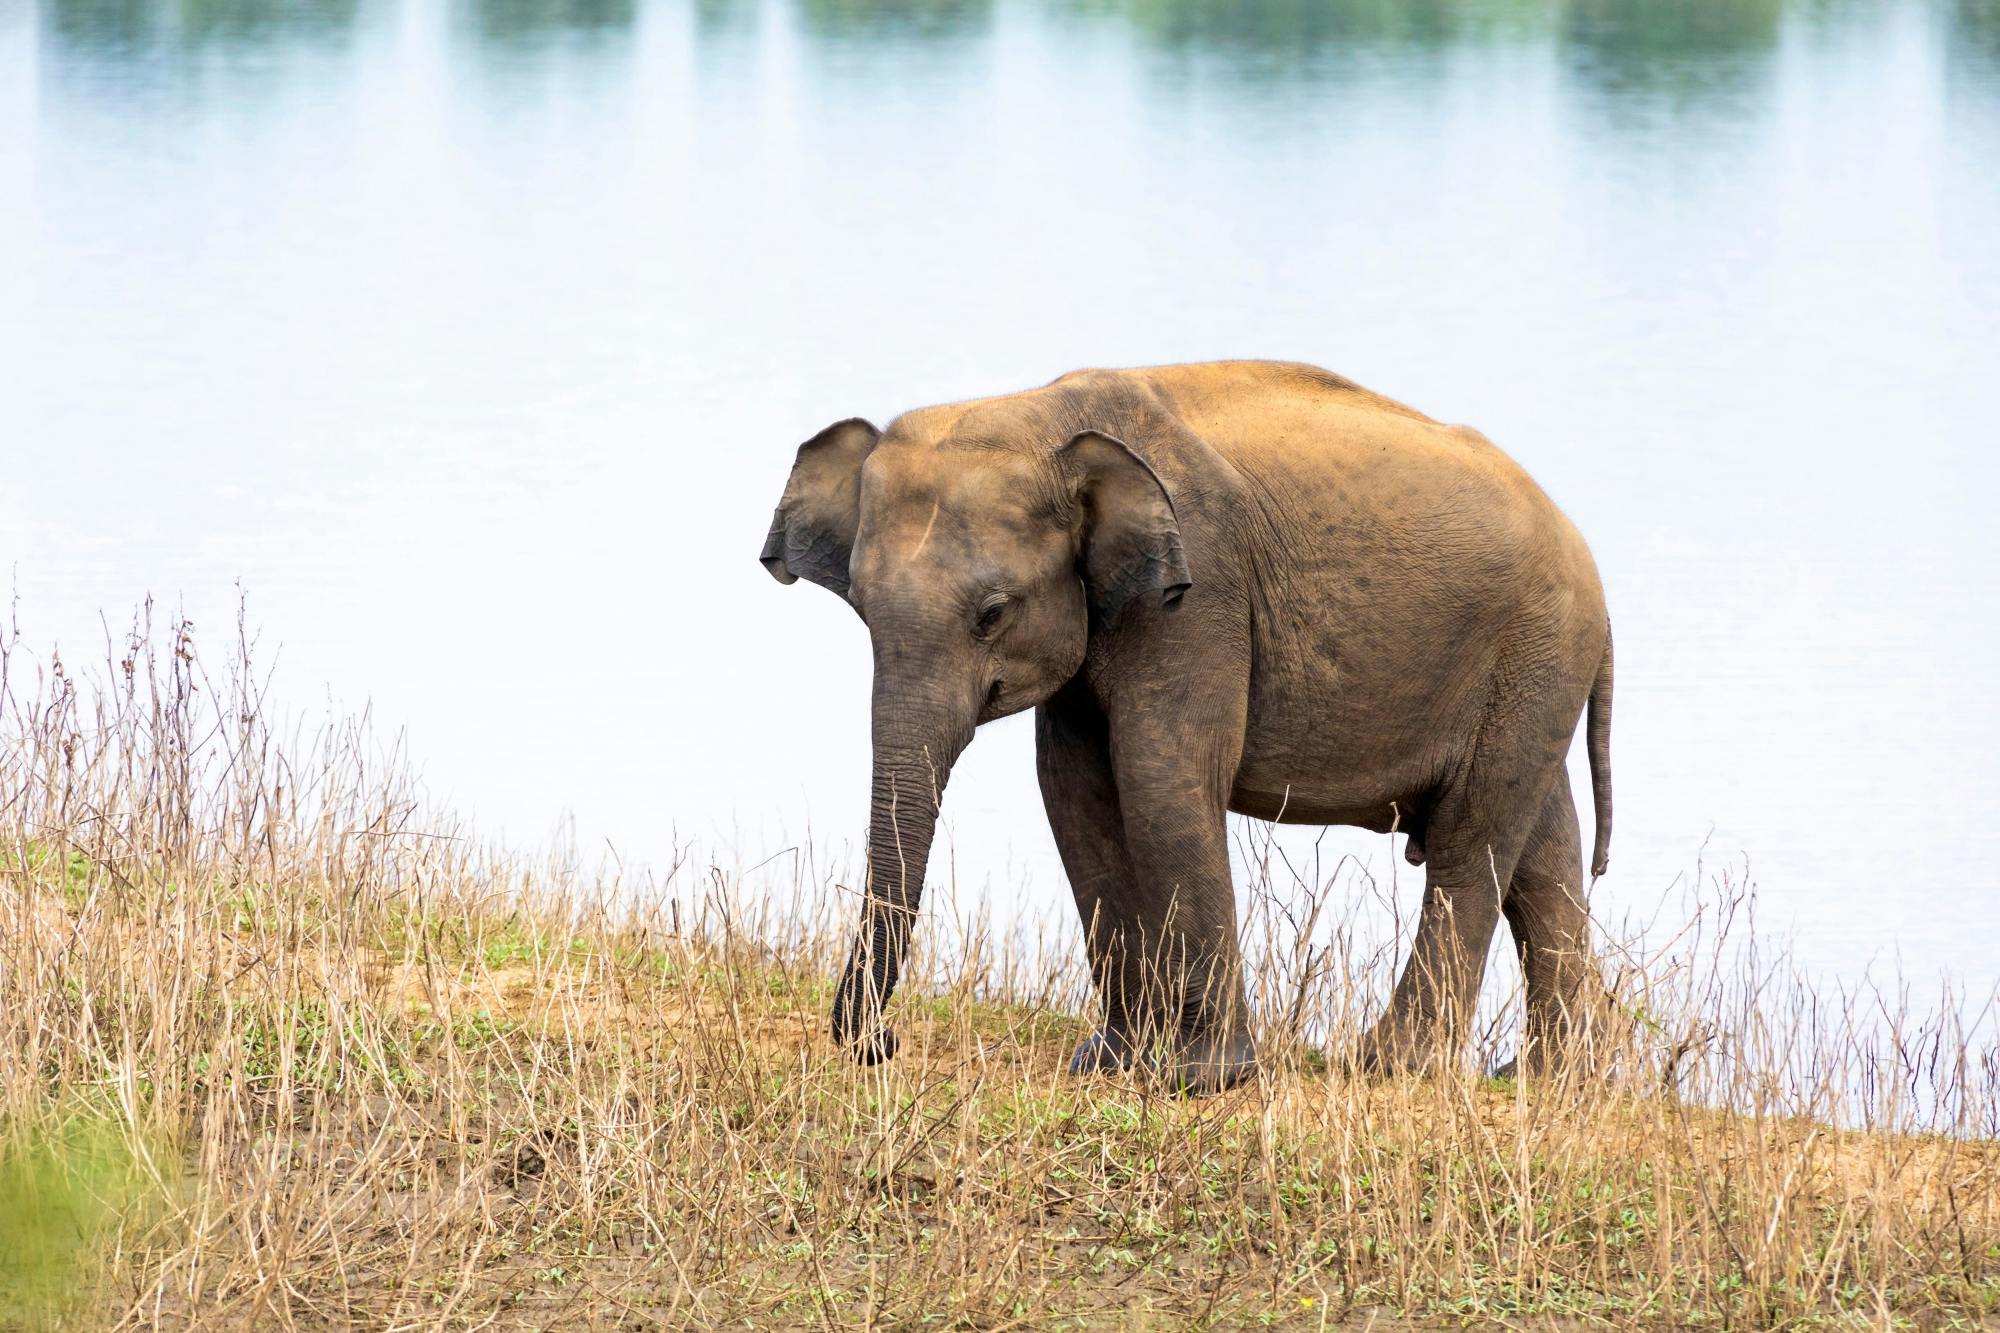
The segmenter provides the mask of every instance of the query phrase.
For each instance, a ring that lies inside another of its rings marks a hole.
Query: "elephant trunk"
[[[861,922],[834,999],[833,1037],[868,1065],[894,1054],[893,1036],[882,1023],[882,1011],[894,991],[908,952],[912,925],[921,904],[923,882],[942,794],[954,762],[972,736],[973,712],[941,697],[920,697],[944,692],[885,687],[878,669],[873,714],[873,775],[868,843],[868,876]]]

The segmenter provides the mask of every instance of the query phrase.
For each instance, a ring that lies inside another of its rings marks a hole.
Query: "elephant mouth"
[[[990,719],[999,715],[1001,708],[1001,701],[1004,689],[1004,681],[996,678],[989,687],[981,711],[983,718]]]

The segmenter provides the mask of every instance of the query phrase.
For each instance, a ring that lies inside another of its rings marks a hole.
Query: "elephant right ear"
[[[1105,622],[1115,618],[1125,605],[1143,594],[1157,597],[1162,608],[1173,609],[1192,584],[1172,499],[1157,474],[1122,441],[1100,432],[1086,429],[1055,453],[1059,465],[1069,474],[1085,517],[1082,569],[1092,610]]]
[[[801,445],[759,560],[779,583],[790,584],[802,577],[845,597],[849,584],[849,563],[858,525],[861,465],[880,437],[880,431],[867,421],[854,417],[831,426]]]

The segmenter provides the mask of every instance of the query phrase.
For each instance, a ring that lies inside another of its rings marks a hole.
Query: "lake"
[[[795,445],[833,420],[1037,384],[1071,368],[1259,355],[1318,362],[1444,419],[1474,423],[1529,468],[1593,542],[1617,628],[1616,837],[1598,915],[1672,916],[1722,868],[1814,970],[2000,984],[2000,542],[1990,513],[2000,476],[2000,9],[1988,0],[1375,3],[1165,0],[480,0],[408,5],[357,0],[47,0],[0,4],[0,542],[26,643],[90,660],[149,592],[223,648],[241,587],[284,708],[367,707],[420,764],[429,790],[496,837],[664,867],[689,839],[724,864],[752,865],[803,837],[858,844],[866,795],[868,641],[849,610],[817,588],[776,586],[755,561]],[[1071,910],[1033,779],[1031,721],[987,727],[956,773],[945,807],[956,879],[1012,922],[1066,921]],[[1343,831],[1323,845],[1388,876],[1391,840]],[[1405,867],[1392,893],[1409,921],[1420,880]]]

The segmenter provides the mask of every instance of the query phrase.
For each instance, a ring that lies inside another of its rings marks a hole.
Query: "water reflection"
[[[1251,70],[1272,78],[1307,71],[1360,50],[1409,56],[1467,43],[1559,43],[1577,68],[1605,88],[1691,95],[1730,85],[1775,48],[1788,7],[1784,0],[1679,0],[1672,4],[1633,4],[1620,0],[1120,0],[1046,0],[1036,8],[1053,20],[1117,21],[1152,45],[1193,58],[1251,59]],[[41,0],[44,29],[78,54],[106,57],[171,42],[195,45],[336,37],[356,24],[360,0],[63,0]],[[994,0],[769,0],[794,16],[805,35],[830,39],[959,36],[992,28]],[[479,38],[510,44],[558,33],[618,33],[634,26],[640,0],[464,0]],[[1947,20],[1952,42],[1974,52],[2000,56],[2000,4],[1992,0],[1953,0]],[[702,29],[746,27],[767,5],[754,0],[688,0],[693,16]],[[1789,7],[1824,23],[1853,9],[1794,4]]]
[[[1458,42],[1547,29],[1554,6],[1540,0],[1518,3],[1502,0],[1456,3],[1452,0],[1332,0],[1242,0],[1237,4],[1208,0],[1117,0],[1079,6],[1077,11],[1116,14],[1160,45],[1195,54],[1217,51],[1262,55],[1275,69],[1309,67],[1316,58],[1363,45],[1419,51]]]
[[[840,39],[882,37],[957,37],[989,29],[992,20],[993,0],[799,0],[799,10],[806,32]]]
[[[2000,68],[2000,0],[1954,0],[1948,9],[1947,40],[1952,56],[1970,62],[1981,62],[1991,67]]]
[[[252,45],[276,40],[329,39],[345,36],[355,24],[360,8],[358,0],[180,0],[166,5],[145,0],[42,0],[43,29],[64,46],[88,57],[119,58],[174,46],[196,49],[218,45]]]
[[[1356,59],[1429,59],[1459,47],[1492,46],[1555,50],[1581,88],[1622,116],[1662,106],[1681,109],[1716,98],[1725,106],[1760,85],[1788,19],[1832,29],[1878,10],[1843,0],[1679,0],[1671,4],[1634,4],[1621,0],[1100,0],[1032,0],[1030,12],[1053,24],[1110,24],[1179,61],[1211,65],[1236,80],[1273,83],[1331,75]],[[362,0],[40,0],[41,28],[66,59],[118,61],[140,56],[286,41],[298,44],[343,40],[363,18]],[[766,12],[787,16],[806,41],[852,42],[973,38],[990,34],[996,15],[991,0],[659,0],[651,7],[663,14],[688,13],[700,35],[750,31]],[[495,48],[537,47],[563,35],[622,36],[635,28],[642,0],[461,0],[462,30]],[[2000,65],[2000,0],[1952,0],[1940,18],[1952,58]],[[395,22],[396,5],[376,5],[383,23]]]
[[[1111,32],[1166,59],[1149,66],[1152,96],[1177,97],[1209,75],[1241,90],[1299,91],[1388,64],[1432,66],[1470,49],[1558,61],[1563,94],[1611,134],[1652,133],[1684,116],[1749,117],[1767,100],[1786,24],[1832,32],[1880,17],[1881,7],[1844,0],[1678,0],[1671,4],[1634,4],[1619,0],[1062,0],[1024,0],[1019,18],[1057,33],[1082,27]],[[696,40],[754,40],[764,19],[775,19],[808,46],[900,61],[905,43],[990,44],[997,19],[992,0],[460,0],[452,10],[451,40],[506,64],[515,74],[569,38],[588,38],[597,49],[628,46],[644,10],[670,23],[690,21]],[[193,54],[282,43],[301,48],[345,42],[359,26],[393,29],[406,11],[390,0],[259,0],[40,0],[50,53],[72,71],[145,62],[167,76]],[[1937,16],[1939,36],[1955,65],[2000,66],[2000,0],[1952,0]]]
[[[156,6],[147,0],[41,0],[42,32],[82,53],[110,57],[129,49],[151,44],[159,27]]]
[[[692,0],[692,10],[696,31],[704,35],[725,32],[741,32],[754,26],[759,7],[757,0]]]
[[[1583,91],[1631,116],[1646,114],[1662,105],[1680,110],[1710,98],[1725,106],[1762,82],[1788,12],[1784,0],[1679,0],[1671,5],[1633,4],[1620,0],[1423,0],[1405,4],[1383,0],[1246,0],[1081,0],[1068,13],[1121,19],[1151,44],[1189,62],[1219,61],[1234,79],[1261,82],[1332,76],[1358,60],[1432,59],[1464,47],[1554,49]]]
[[[1682,106],[1709,97],[1739,95],[1763,74],[1777,45],[1784,12],[1783,0],[1678,0],[1670,4],[1632,4],[1617,0],[1570,0],[1563,12],[1560,37],[1571,67],[1589,87],[1620,103],[1661,102]]]
[[[484,39],[505,44],[532,44],[560,34],[603,35],[621,33],[631,27],[637,14],[634,0],[469,0],[474,30]]]

